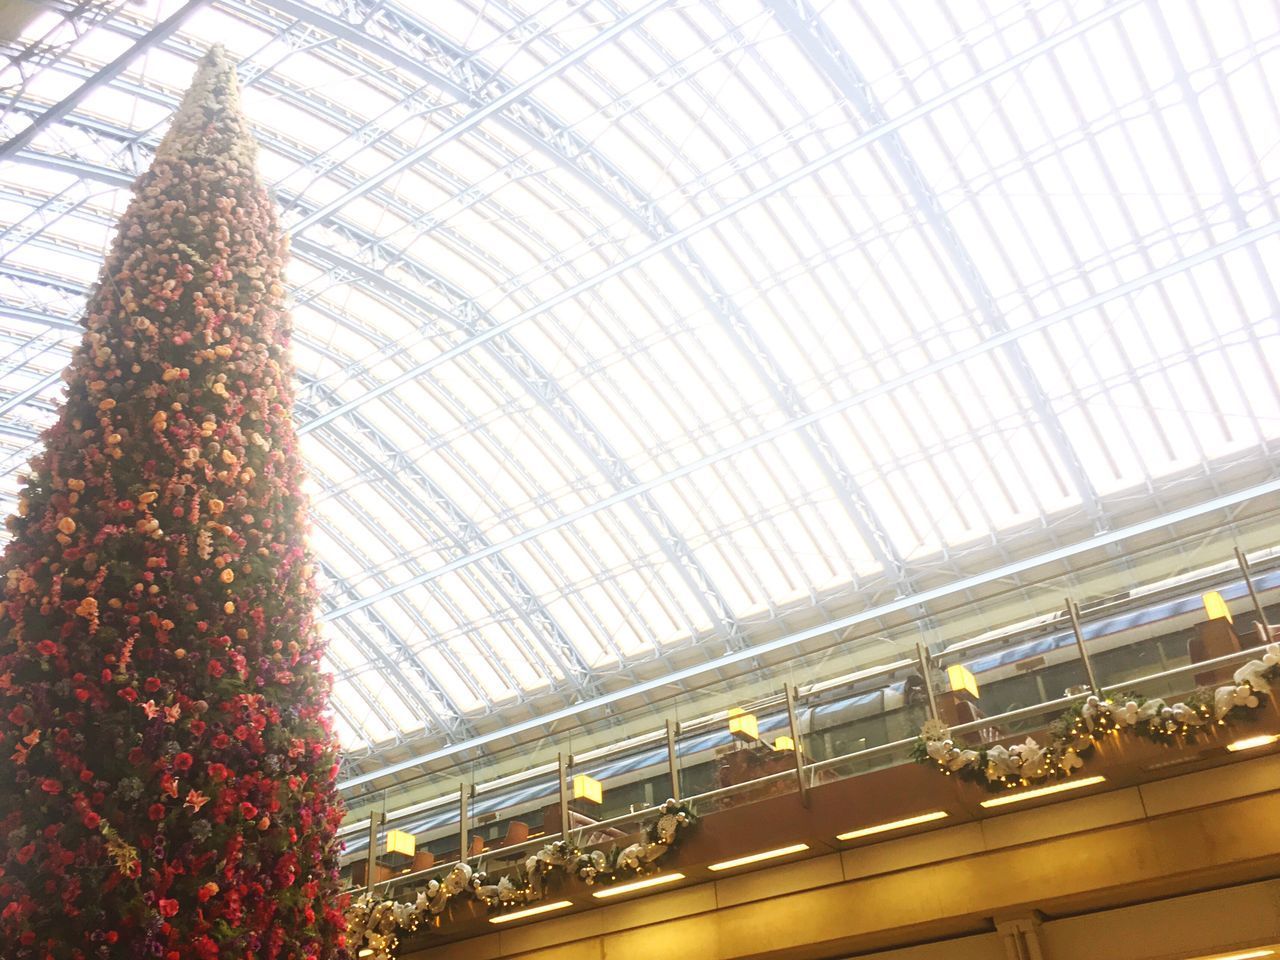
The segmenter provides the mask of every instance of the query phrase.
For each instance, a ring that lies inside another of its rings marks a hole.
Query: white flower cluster
[[[667,800],[660,809],[658,818],[645,833],[646,839],[623,848],[610,870],[608,856],[602,851],[581,852],[562,839],[545,845],[522,862],[525,885],[505,874],[494,884],[490,884],[486,875],[461,862],[442,877],[429,880],[412,903],[379,899],[369,892],[354,900],[347,914],[349,941],[358,945],[361,956],[375,960],[393,960],[401,931],[414,932],[424,923],[443,913],[452,898],[465,894],[490,908],[536,902],[544,897],[544,879],[553,872],[573,873],[589,884],[622,874],[639,872],[668,852],[681,830],[693,821],[676,800]]]
[[[930,720],[920,731],[928,757],[952,774],[969,768],[980,769],[988,782],[1008,782],[1011,777],[1034,782],[1059,771],[1067,774],[1084,765],[1077,751],[1087,748],[1099,728],[1116,731],[1143,726],[1151,732],[1170,735],[1207,725],[1213,721],[1223,722],[1235,708],[1256,709],[1260,704],[1258,694],[1268,692],[1280,668],[1280,642],[1267,645],[1261,658],[1249,661],[1234,673],[1232,682],[1213,689],[1211,718],[1185,702],[1168,703],[1157,697],[1140,704],[1134,701],[1118,702],[1090,695],[1079,710],[1083,729],[1078,728],[1043,745],[1030,736],[1022,743],[1007,747],[997,744],[984,751],[958,746],[943,725]]]

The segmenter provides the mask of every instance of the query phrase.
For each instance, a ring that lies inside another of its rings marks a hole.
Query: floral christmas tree
[[[329,693],[313,611],[315,591],[304,537],[307,513],[291,409],[290,327],[281,279],[286,253],[272,204],[255,173],[255,146],[238,105],[235,72],[219,49],[204,62],[127,211],[84,320],[85,333],[66,373],[67,398],[26,483],[0,570],[6,578],[0,618],[0,954],[7,960],[325,958],[342,956],[342,915],[337,890],[335,751],[324,711]]]

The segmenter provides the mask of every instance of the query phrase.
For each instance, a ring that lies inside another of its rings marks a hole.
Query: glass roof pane
[[[201,50],[217,39],[244,59],[245,107],[263,144],[259,165],[295,235],[291,280],[302,448],[311,465],[315,548],[328,573],[323,614],[337,681],[336,724],[346,746],[397,749],[402,741],[445,738],[457,716],[525,717],[534,697],[577,698],[583,670],[609,678],[678,645],[709,657],[727,630],[773,630],[787,608],[901,587],[917,568],[979,569],[999,561],[1005,537],[1040,524],[1072,537],[1087,506],[1102,520],[1172,477],[1203,477],[1202,496],[1232,481],[1221,465],[1266,458],[1280,436],[1280,298],[1268,266],[1279,258],[1280,18],[1269,5],[1001,3],[818,4],[822,37],[794,34],[778,2],[665,4],[604,43],[599,36],[640,5],[447,1],[423,9],[358,0],[280,11],[269,2],[226,0],[199,9],[173,39],[140,52],[111,84],[92,78],[175,5],[125,5],[80,38],[54,14],[38,15],[21,39],[57,44],[43,62],[6,65],[6,140],[83,86],[85,96],[0,165],[0,506],[10,507],[37,428],[49,421],[79,315],[133,178],[147,161]],[[496,110],[493,102],[539,73],[543,78]]]

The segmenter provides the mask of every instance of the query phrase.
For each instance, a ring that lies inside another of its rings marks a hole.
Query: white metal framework
[[[292,229],[299,419],[310,464],[338,727],[352,759],[418,740],[450,742],[626,687],[643,665],[681,650],[705,661],[741,650],[788,609],[912,597],[928,583],[1027,555],[1027,544],[1105,534],[1123,503],[1146,500],[1156,512],[1232,493],[1235,464],[1253,464],[1248,482],[1275,475],[1280,426],[1280,303],[1271,265],[1280,262],[1280,6],[1270,0],[734,0],[400,0],[51,0],[5,22],[0,101],[0,498],[11,507],[20,470],[52,412],[81,306],[125,202],[205,47],[218,40],[240,59],[245,104],[262,145],[261,164]]]

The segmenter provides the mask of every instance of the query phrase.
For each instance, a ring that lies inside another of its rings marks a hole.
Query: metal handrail
[[[784,770],[748,781],[723,787],[687,798],[686,802],[690,803],[711,798],[775,780],[795,777],[795,772],[791,770]]]
[[[1187,664],[1141,677],[1100,687],[1099,693],[1109,694],[1243,661],[1266,650],[1266,643],[1207,660]],[[952,734],[968,733],[1037,716],[1056,709],[1064,709],[1086,699],[1092,692],[1082,692],[951,727]],[[871,759],[913,743],[916,738],[908,738],[808,764],[801,759],[799,775],[858,760]],[[453,803],[456,795],[451,793],[411,804],[389,813],[387,822],[396,822],[406,817]],[[542,765],[473,787],[476,792],[486,792],[544,775],[554,768]],[[729,794],[796,774],[789,771],[783,771],[697,795],[688,799],[696,801]],[[897,671],[914,661],[900,660],[853,673],[843,680],[851,682]],[[691,721],[679,728],[682,734],[709,727],[724,719],[724,710]],[[753,710],[759,710],[786,703],[786,696],[781,694],[766,696],[748,706]],[[595,828],[611,826],[650,813],[658,808],[649,808],[639,813],[633,812],[593,824]],[[636,736],[627,742],[629,746],[643,746],[660,739],[664,733],[657,731]],[[338,835],[357,833],[370,823],[367,819],[342,826]],[[617,749],[617,744],[591,750],[578,761],[584,761]],[[828,681],[808,687],[812,694],[826,692]],[[411,878],[440,869],[434,867],[404,876]],[[527,841],[503,850],[512,850],[533,842]],[[394,878],[381,884],[399,882],[402,878]],[[545,843],[550,839],[536,838]]]
[[[902,748],[912,746],[918,738],[910,737],[847,754],[814,762],[804,769],[809,770],[818,770],[848,762],[854,759],[868,759],[884,754],[893,752]]]
[[[1246,659],[1266,649],[1267,645],[1263,644],[1248,648],[1215,658],[1186,665],[1131,680],[1101,687],[1103,693],[1121,692],[1139,685],[1143,685],[1188,673],[1192,673]],[[1062,707],[1088,699],[1091,693],[1081,693],[1014,710],[949,728],[952,735],[988,728],[995,724],[1011,722],[1040,714],[1056,707]],[[805,770],[815,770],[859,759],[864,759],[913,744],[919,738],[913,737],[816,762],[807,766]]]

